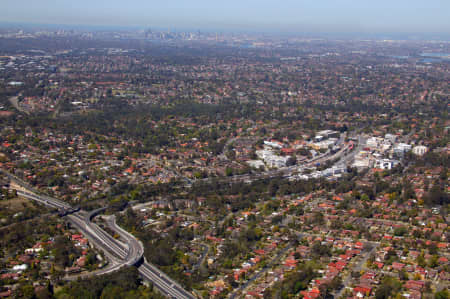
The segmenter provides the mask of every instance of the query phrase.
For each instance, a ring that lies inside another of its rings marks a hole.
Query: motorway
[[[171,298],[180,299],[184,298],[189,299],[193,299],[195,298],[192,294],[185,290],[177,283],[170,278],[161,271],[151,264],[145,261],[142,265],[138,267],[138,270],[141,275],[149,281],[153,283],[153,285],[159,289],[163,294],[168,296]]]
[[[144,260],[143,255],[144,251],[142,243],[137,240],[130,234],[116,225],[114,217],[106,217],[106,224],[124,240],[126,244],[124,244],[114,238],[96,224],[92,222],[92,218],[102,211],[103,209],[96,210],[89,213],[72,208],[69,204],[63,202],[45,195],[40,195],[29,185],[8,172],[0,171],[21,187],[17,191],[18,195],[40,203],[52,208],[59,210],[65,218],[80,230],[94,245],[102,250],[111,262],[110,266],[96,273],[98,275],[112,272],[117,270],[124,266],[136,265],[140,274],[148,281],[150,282],[164,294],[172,298],[195,298],[192,294],[183,289],[180,285],[170,278],[157,268]],[[262,173],[254,174],[239,175],[227,178],[230,182],[237,181],[249,181],[280,176],[290,176],[299,170],[299,166],[290,166],[274,170],[270,170]],[[354,156],[357,150],[345,155],[350,146],[345,145],[336,153],[329,156],[329,151],[312,159],[307,161],[303,166],[313,165],[317,163],[321,163],[339,158],[339,164],[344,163],[348,163]],[[358,141],[358,148],[362,147],[363,141],[359,136]],[[343,144],[343,138],[340,138],[339,144]],[[211,179],[205,179],[201,180],[206,182]]]
[[[55,200],[55,201],[47,199],[47,198],[41,196],[34,193],[17,190],[17,195],[21,196],[34,201],[38,202],[47,206],[51,208],[58,209],[69,209],[70,207],[65,204]]]
[[[73,208],[68,204],[54,198],[48,196],[35,193],[33,189],[20,179],[5,171],[0,171],[6,175],[21,188],[16,190],[18,195],[37,202],[51,208],[59,210],[64,218],[72,224],[85,235],[92,244],[103,251],[111,263],[111,265],[104,269],[95,272],[95,275],[107,274],[116,271],[124,266],[136,265],[140,274],[142,275],[144,279],[150,282],[166,296],[179,299],[192,299],[196,298],[192,294],[185,290],[177,283],[153,265],[149,264],[143,257],[144,251],[143,244],[116,224],[114,216],[107,217],[106,222],[109,227],[125,240],[126,244],[122,244],[120,241],[115,239],[96,224],[92,222],[92,218],[104,209],[99,209],[91,212],[79,211]]]
[[[192,294],[183,289],[179,284],[166,275],[156,267],[143,259],[144,261],[138,268],[139,273],[156,287],[165,295],[171,298],[195,298]],[[104,216],[106,223],[110,229],[117,233],[122,239],[126,240],[128,247],[127,255],[124,259],[128,261],[126,265],[136,265],[141,261],[144,251],[143,244],[129,233],[118,226],[115,221],[115,216]]]
[[[114,231],[119,234],[119,235],[124,241],[125,239],[128,249],[126,252],[126,257],[123,259],[127,261],[127,263],[125,263],[129,266],[138,264],[142,257],[144,253],[144,247],[142,243],[129,233],[121,228],[116,224],[116,220],[114,215],[106,217],[102,217],[106,220],[107,225]]]

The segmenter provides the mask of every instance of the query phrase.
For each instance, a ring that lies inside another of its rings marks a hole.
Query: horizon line
[[[174,32],[191,31],[216,32],[225,33],[256,34],[300,36],[305,35],[312,36],[310,35],[343,36],[372,36],[377,35],[381,38],[379,35],[391,35],[399,36],[408,37],[407,39],[422,37],[427,37],[436,36],[433,38],[441,38],[450,39],[450,32],[441,32],[389,31],[374,30],[360,31],[329,31],[321,29],[319,30],[284,30],[279,28],[270,30],[261,26],[254,28],[231,28],[224,26],[213,26],[206,28],[203,26],[172,26],[150,25],[138,25],[124,24],[120,25],[106,24],[80,24],[64,23],[22,22],[0,21],[0,28],[14,27],[18,27],[22,26],[27,27],[64,27],[74,29],[87,29],[95,31],[106,30],[143,30],[148,29],[160,31],[170,30]]]

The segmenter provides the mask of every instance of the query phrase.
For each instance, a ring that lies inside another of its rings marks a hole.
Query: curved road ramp
[[[153,265],[145,261],[143,256],[144,252],[143,244],[132,235],[118,226],[115,221],[115,216],[104,217],[109,228],[116,232],[124,242],[115,239],[96,224],[92,222],[93,218],[104,210],[104,208],[90,212],[82,211],[72,207],[68,204],[57,199],[45,195],[39,194],[29,185],[13,175],[4,171],[0,172],[7,174],[10,179],[18,185],[17,192],[18,195],[59,211],[59,215],[64,218],[72,224],[84,234],[92,244],[103,251],[110,262],[107,267],[98,271],[92,273],[92,275],[100,275],[113,272],[124,266],[137,266],[139,272],[145,280],[151,283],[165,295],[170,298],[183,299],[194,299],[195,297],[172,279]]]

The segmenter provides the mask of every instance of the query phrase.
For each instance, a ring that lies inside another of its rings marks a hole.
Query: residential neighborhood
[[[189,31],[127,30],[4,29],[0,25],[0,298],[207,298],[402,299],[449,299],[450,272],[449,189],[449,73],[449,42],[434,40],[347,39]]]

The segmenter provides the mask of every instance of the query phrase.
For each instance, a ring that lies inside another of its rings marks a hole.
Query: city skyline
[[[189,28],[207,30],[242,30],[296,33],[300,32],[359,33],[450,33],[449,2],[438,0],[424,2],[416,0],[410,1],[403,0],[391,2],[385,0],[374,2],[356,2],[351,0],[295,1],[288,0],[281,3],[274,3],[268,0],[239,2],[234,0],[223,3],[215,3],[199,0],[190,2],[176,1],[157,3],[134,0],[125,5],[119,1],[100,1],[90,2],[83,0],[75,2],[61,1],[54,3],[48,0],[32,3],[22,0],[6,1],[0,14],[0,22],[13,23],[56,24],[102,26],[170,27]]]

